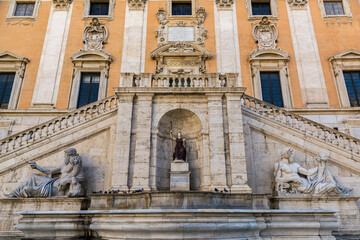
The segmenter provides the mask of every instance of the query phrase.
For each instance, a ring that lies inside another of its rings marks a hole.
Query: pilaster
[[[130,148],[132,125],[132,118],[134,93],[129,94],[123,93],[119,97],[118,111],[116,132],[114,152],[114,156],[112,160],[112,189],[128,190],[128,181],[130,153]]]
[[[70,0],[54,0],[52,5],[50,14],[41,57],[39,69],[37,75],[35,88],[32,101],[32,108],[55,108],[63,64],[71,17],[72,5]]]
[[[210,179],[211,183],[210,188],[212,190],[215,188],[221,189],[227,188],[226,177],[226,170],[224,138],[224,127],[222,99],[223,94],[219,93],[210,93],[206,94],[208,102],[208,113],[209,139],[210,157],[209,155],[210,167]]]
[[[251,189],[247,182],[247,174],[245,152],[245,147],[243,127],[241,105],[241,94],[236,94],[226,93],[227,119],[228,129],[229,133],[229,150],[231,175],[231,179],[230,188],[232,192],[245,193],[251,193]]]
[[[314,29],[308,2],[307,0],[298,0],[296,1],[292,0],[287,2],[287,6],[290,26],[294,50],[301,90],[303,102],[306,107],[329,107],[329,101],[326,88],[324,76],[321,63]]]
[[[141,94],[137,94],[137,110],[135,134],[135,149],[132,170],[133,168],[132,185],[131,189],[139,189],[144,188],[144,190],[150,190],[150,170],[151,144],[151,132],[152,110],[152,105],[153,93],[143,93]]]

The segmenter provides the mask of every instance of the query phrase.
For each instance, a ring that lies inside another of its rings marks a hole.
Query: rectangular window
[[[81,79],[79,93],[77,107],[79,108],[88,104],[89,104],[98,100],[99,87],[100,77],[100,73],[82,73],[81,75]]]
[[[342,1],[324,1],[324,6],[326,14],[327,15],[345,15],[343,7]]]
[[[172,15],[192,15],[192,3],[190,2],[172,2]]]
[[[16,3],[16,7],[15,11],[14,16],[32,16],[33,14],[35,3]]]
[[[283,107],[283,101],[281,88],[279,72],[260,72],[261,85],[263,100],[264,101],[279,107]]]
[[[344,75],[345,83],[347,90],[351,107],[359,107],[360,105],[360,72],[358,71],[344,71],[343,73]]]
[[[266,2],[260,2],[252,1],[252,15],[271,15],[271,10],[270,1]]]
[[[13,86],[15,75],[15,73],[0,73],[0,108],[3,109],[7,109],[9,104],[11,94]]]
[[[103,15],[107,16],[109,12],[109,2],[91,2],[90,5],[90,11],[89,15],[94,15],[98,16]]]

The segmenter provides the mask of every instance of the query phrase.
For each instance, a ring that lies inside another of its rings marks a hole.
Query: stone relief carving
[[[72,0],[53,0],[54,6],[56,11],[57,10],[68,10],[72,2]]]
[[[194,37],[194,42],[195,42],[200,45],[204,45],[205,38],[206,40],[207,38],[207,31],[204,27],[203,24],[206,19],[207,14],[206,13],[205,8],[201,7],[199,7],[196,11],[195,15],[196,19],[191,23],[189,23],[182,21],[177,21],[170,24],[169,24],[167,12],[162,8],[159,8],[159,9],[156,15],[159,23],[159,25],[157,28],[155,36],[157,40],[159,46],[165,45],[169,42],[168,39],[169,32],[168,27],[174,27],[172,26],[181,27],[193,27],[195,36]]]
[[[218,8],[231,8],[233,5],[234,4],[234,0],[216,0],[216,4]]]
[[[259,23],[255,25],[255,26],[253,30],[253,35],[257,44],[258,44],[258,49],[272,49],[276,48],[276,44],[278,35],[278,31],[275,25],[269,21],[268,17],[263,17]]]
[[[301,194],[313,196],[351,196],[351,190],[341,185],[326,167],[326,164],[328,157],[321,153],[315,158],[318,162],[318,166],[310,169],[307,169],[301,166],[297,163],[293,162],[294,156],[293,149],[289,148],[285,148],[281,153],[281,160],[275,163],[274,173],[275,177],[275,190],[279,195],[284,194]]]
[[[85,176],[82,165],[82,160],[75,148],[70,148],[65,151],[65,155],[64,164],[58,167],[52,168],[45,168],[40,166],[33,162],[29,162],[30,167],[50,176],[46,176],[38,174],[32,174],[28,179],[9,194],[10,197],[15,198],[46,198],[54,196],[67,196],[71,197],[84,196],[85,192],[83,185],[85,181]],[[60,177],[53,177],[52,174],[60,174]]]
[[[305,8],[307,5],[308,4],[308,0],[289,0],[287,1],[290,7],[293,8]]]
[[[97,18],[93,18],[91,24],[90,22],[90,26],[85,27],[84,31],[83,32],[83,37],[84,49],[87,51],[102,50],[103,46],[106,42],[108,38],[108,33],[109,35],[107,28],[103,25],[101,24]]]
[[[144,9],[146,4],[147,0],[128,0],[128,5],[130,10],[140,10]]]

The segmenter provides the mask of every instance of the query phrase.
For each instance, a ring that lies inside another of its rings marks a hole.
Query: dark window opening
[[[13,86],[15,75],[15,73],[0,73],[0,108],[3,109],[7,109],[9,104],[11,93]]]
[[[326,14],[327,15],[344,15],[344,11],[342,2],[340,1],[324,1],[324,6]]]
[[[90,5],[90,11],[89,15],[94,15],[98,16],[103,15],[108,15],[109,9],[109,3],[107,2],[91,2]]]
[[[263,100],[264,101],[279,107],[283,107],[283,101],[281,88],[279,72],[260,72],[261,85]]]
[[[252,14],[255,15],[271,15],[271,10],[270,1],[268,2],[252,2]]]
[[[192,15],[192,3],[190,2],[172,2],[172,15]]]
[[[360,72],[358,71],[344,71],[343,73],[349,99],[351,107],[356,107],[360,106]]]
[[[96,101],[98,100],[99,85],[100,79],[100,73],[82,73],[81,75],[81,79],[79,93],[77,107],[79,108],[86,105]]]
[[[35,3],[18,3],[17,2],[15,11],[14,16],[32,16],[33,14]]]

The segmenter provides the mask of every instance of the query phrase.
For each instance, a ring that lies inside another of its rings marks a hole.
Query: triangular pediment
[[[256,60],[288,60],[289,58],[288,53],[285,51],[278,48],[276,49],[257,49],[251,52],[249,56],[249,61]]]
[[[204,47],[194,43],[188,42],[173,42],[175,43],[170,43],[159,47],[154,50],[150,54],[152,58],[156,58],[160,56],[201,56],[205,58],[209,58],[213,55],[209,50]]]
[[[22,56],[12,52],[6,50],[1,52],[0,53],[0,61],[5,62],[23,62],[21,61],[29,62],[30,60],[25,57]]]
[[[81,50],[72,55],[71,59],[73,62],[78,61],[112,61],[111,55],[108,53],[104,51],[89,51]]]
[[[336,59],[360,59],[360,50],[353,49],[349,49],[335,54],[329,58],[330,61]]]

